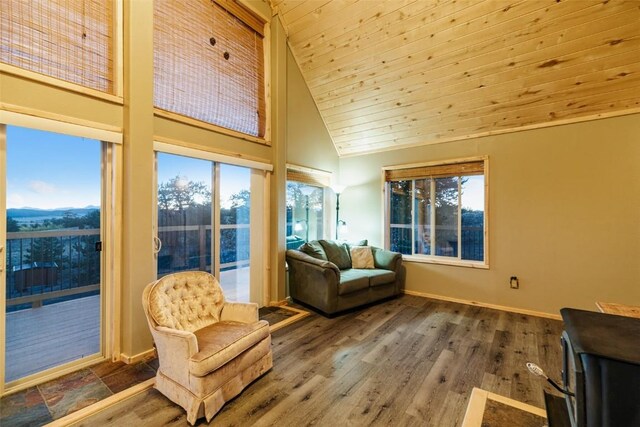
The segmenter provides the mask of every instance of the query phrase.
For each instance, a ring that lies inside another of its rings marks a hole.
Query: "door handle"
[[[160,251],[162,247],[162,242],[160,238],[156,236],[153,236],[154,250],[154,254],[158,254]]]

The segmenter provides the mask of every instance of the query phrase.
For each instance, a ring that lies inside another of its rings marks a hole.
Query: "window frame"
[[[0,108],[0,167],[6,171],[6,126],[15,126],[101,141],[101,202],[103,210],[101,214],[101,239],[103,243],[103,252],[100,273],[101,277],[100,352],[82,359],[74,360],[5,384],[5,341],[0,342],[0,396],[19,391],[65,374],[77,371],[101,361],[112,359],[120,355],[120,314],[122,310],[120,274],[122,261],[122,236],[116,231],[122,228],[122,216],[119,210],[122,205],[122,193],[121,184],[123,173],[123,134],[114,128],[106,125],[59,115],[52,116],[37,110],[30,109],[24,112],[16,112]],[[0,179],[0,211],[6,212],[6,181]],[[5,300],[3,296],[0,300],[0,331],[5,332]],[[0,241],[6,242],[6,225],[4,217],[0,222]],[[5,278],[0,280],[0,292],[5,295]],[[1,259],[0,266],[5,266],[5,260]],[[4,251],[0,251],[0,256],[5,256]]]
[[[323,211],[323,216],[322,220],[323,226],[323,236],[317,236],[317,239],[327,239],[334,231],[332,225],[332,216],[330,213],[331,210],[335,210],[335,203],[332,203],[331,192],[327,191],[332,181],[332,173],[318,169],[314,169],[287,163],[286,165],[287,175],[285,179],[285,194],[288,182],[294,182],[322,189]],[[298,179],[292,175],[297,175]],[[285,229],[286,227],[286,218],[285,220]]]
[[[252,204],[259,209],[250,209],[250,232],[253,237],[250,240],[250,293],[253,297],[252,302],[258,303],[260,307],[270,305],[269,272],[270,258],[268,232],[270,221],[270,201],[269,197],[271,176],[273,171],[273,165],[265,160],[255,158],[249,159],[244,156],[235,156],[221,153],[216,150],[205,150],[187,147],[182,141],[171,141],[156,135],[153,150],[154,160],[153,189],[153,204],[154,208],[152,220],[154,241],[158,236],[158,213],[157,206],[158,202],[157,193],[158,184],[157,177],[157,154],[162,153],[198,159],[212,162],[215,176],[212,184],[212,273],[219,279],[220,261],[220,194],[219,189],[220,181],[219,172],[221,164],[244,167],[250,169],[251,182]],[[157,252],[154,251],[154,256],[157,273]]]
[[[415,254],[415,246],[412,238],[411,246],[412,254],[402,254],[403,260],[413,262],[447,265],[484,269],[489,269],[489,171],[489,155],[446,160],[389,166],[382,167],[381,176],[383,218],[382,225],[385,249],[390,249],[391,238],[390,234],[390,199],[389,184],[391,180],[387,181],[387,171],[392,171],[422,167],[443,166],[482,161],[484,165],[483,171],[484,183],[484,216],[483,239],[483,261],[463,260],[460,250],[457,258],[438,255]],[[411,197],[411,222],[412,236],[414,233],[414,195]],[[460,225],[462,205],[458,203],[458,232],[459,242],[462,229]],[[449,175],[453,177],[459,177],[465,175]],[[462,194],[458,193],[459,201]],[[420,178],[411,178],[412,181]],[[412,193],[414,188],[412,184]]]

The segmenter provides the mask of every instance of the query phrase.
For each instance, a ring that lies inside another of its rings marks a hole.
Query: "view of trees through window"
[[[431,255],[458,258],[465,260],[484,261],[484,176],[480,175],[467,176],[441,177],[391,181],[388,183],[389,193],[389,221],[390,249],[405,254]]]
[[[324,193],[323,188],[293,181],[287,181],[286,206],[286,233],[287,249],[295,249],[307,241],[312,240],[320,239],[324,237]]]
[[[162,245],[157,255],[157,273],[159,277],[171,273],[188,270],[207,271],[217,276],[228,298],[238,301],[250,301],[250,256],[251,168],[218,163],[209,160],[158,152],[157,157],[157,174],[158,186],[157,193],[158,213],[157,234]],[[219,258],[215,261],[213,256],[219,252]]]

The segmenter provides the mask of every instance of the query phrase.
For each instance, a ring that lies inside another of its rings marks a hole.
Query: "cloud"
[[[17,193],[11,193],[7,195],[7,208],[17,208],[25,206],[25,200],[23,196]]]
[[[38,180],[34,180],[29,182],[28,188],[32,191],[39,194],[50,194],[55,193],[56,189],[54,185],[43,181]]]

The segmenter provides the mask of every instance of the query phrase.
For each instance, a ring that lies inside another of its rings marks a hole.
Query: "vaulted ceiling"
[[[293,53],[339,154],[344,156],[454,140],[631,112],[640,110],[640,1],[606,0],[449,0],[271,0],[272,7],[283,23]]]

